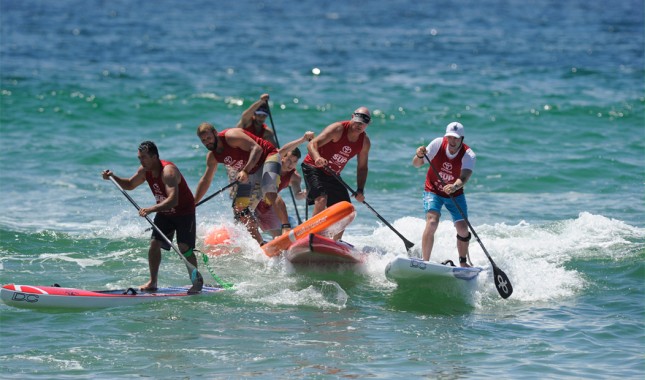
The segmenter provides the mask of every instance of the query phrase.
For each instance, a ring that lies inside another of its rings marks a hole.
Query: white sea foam
[[[577,218],[542,224],[532,224],[522,220],[513,226],[503,223],[474,225],[482,243],[497,266],[507,274],[515,290],[510,300],[522,302],[536,302],[571,297],[581,293],[588,285],[584,275],[577,268],[575,262],[610,257],[615,260],[625,259],[641,252],[645,244],[645,229],[632,226],[621,221],[582,211]],[[223,280],[249,284],[245,290],[262,289],[267,282],[276,281],[281,284],[281,289],[274,289],[270,297],[262,292],[247,295],[252,299],[264,299],[268,303],[297,304],[324,307],[344,304],[330,299],[320,287],[307,290],[288,279],[297,276],[283,258],[267,258],[243,226],[232,222],[229,214],[216,213],[206,218],[200,218],[197,228],[197,247],[203,249],[203,239],[212,227],[221,226],[226,228],[237,251],[235,255],[210,258],[210,265]],[[385,267],[395,256],[408,255],[402,240],[388,227],[378,222],[374,224],[354,222],[346,231],[343,239],[360,249],[370,252],[366,264],[355,272],[372,287],[388,291],[397,287],[385,278]],[[79,234],[81,238],[92,239],[98,238],[111,240],[140,239],[147,245],[150,225],[127,209],[108,218],[90,221]],[[477,280],[477,298],[484,303],[499,299],[492,278],[491,263],[474,237],[470,245],[470,257],[473,264],[485,269]],[[55,260],[74,263],[83,268],[99,266],[105,262],[130,254],[126,249],[96,254],[90,257],[73,253],[42,253],[37,259],[46,261]],[[457,260],[455,231],[451,221],[442,219],[436,232],[432,261]],[[403,217],[392,222],[395,229],[414,244],[409,254],[414,257],[421,257],[421,239],[425,225],[424,220],[416,217]]]
[[[632,255],[639,250],[624,249],[635,244],[645,247],[645,229],[631,226],[621,221],[583,212],[578,218],[544,225],[532,225],[523,221],[515,225],[500,224],[473,226],[483,245],[497,266],[507,274],[514,287],[513,300],[531,302],[574,296],[583,290],[587,284],[583,275],[570,264],[573,260],[592,259],[600,255],[617,259]],[[379,226],[369,235],[354,235],[346,233],[344,239],[359,247],[372,246],[380,253],[371,256],[368,265],[371,277],[383,284],[385,266],[394,256],[407,254],[402,240],[386,226]],[[451,221],[445,220],[440,223],[435,236],[435,244],[431,260],[438,262],[448,259],[457,261],[455,231]],[[497,297],[492,276],[492,265],[474,236],[470,245],[470,255],[473,265],[482,267],[486,270],[478,277],[479,291],[484,292],[484,298]],[[410,253],[414,257],[420,257],[421,239],[425,223],[420,218],[406,217],[395,221],[393,225],[402,235],[415,244]]]
[[[620,221],[584,212],[578,218],[536,226],[521,220],[517,225],[498,224],[473,226],[490,256],[497,266],[507,274],[514,288],[511,300],[522,302],[539,302],[574,296],[584,290],[587,285],[585,278],[571,261],[592,259],[600,255],[607,255],[618,259],[635,251],[621,248],[639,243],[642,247],[645,229],[630,226]],[[283,258],[267,258],[243,227],[232,223],[221,215],[198,226],[198,235],[203,237],[213,225],[225,226],[233,238],[235,246],[239,248],[239,254],[215,259],[226,275],[241,278],[241,294],[256,300],[273,304],[289,305],[293,304],[323,307],[344,304],[329,300],[335,297],[325,296],[325,287],[300,288],[293,278],[297,278],[297,274]],[[389,227],[381,225],[354,224],[347,229],[343,239],[361,250],[369,251],[368,261],[355,273],[367,280],[371,286],[388,291],[397,287],[385,278],[385,266],[396,256],[408,254],[402,241]],[[499,299],[492,277],[492,265],[474,236],[470,246],[470,255],[473,265],[483,267],[484,271],[477,280],[475,299],[477,303],[495,302]],[[457,260],[455,231],[451,221],[443,220],[439,225],[435,238],[435,245],[432,256],[432,261]],[[425,225],[424,219],[412,217],[405,217],[394,221],[392,226],[406,238],[414,243],[409,255],[416,257],[421,257],[421,239]],[[279,289],[268,286],[271,281],[280,283]]]

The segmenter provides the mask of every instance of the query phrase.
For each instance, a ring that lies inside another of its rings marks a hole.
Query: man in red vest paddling
[[[318,214],[326,208],[342,201],[350,201],[348,190],[332,175],[326,171],[331,170],[338,176],[349,160],[357,155],[356,201],[364,202],[364,188],[368,173],[368,158],[371,145],[370,140],[366,133],[366,129],[371,120],[370,111],[365,107],[360,107],[354,111],[350,120],[336,122],[329,125],[316,137],[308,145],[308,153],[301,166],[308,191],[307,198],[307,203],[314,206],[313,215]],[[342,238],[343,230],[333,238],[338,239]]]
[[[177,241],[179,250],[193,266],[197,269],[197,260],[193,253],[196,237],[195,204],[193,195],[185,179],[176,166],[170,161],[160,160],[157,146],[151,141],[143,141],[138,148],[138,158],[141,164],[135,174],[128,179],[117,177],[110,169],[102,172],[103,179],[108,180],[111,176],[124,190],[133,190],[143,183],[147,182],[156,200],[156,204],[152,206],[141,208],[138,214],[143,217],[155,212],[154,223],[172,242],[173,236],[177,232]],[[161,261],[161,248],[167,250],[171,248],[154,228],[151,239],[148,254],[150,281],[140,288],[144,291],[157,291],[158,273]],[[188,293],[196,292],[192,286]]]
[[[240,119],[234,128],[239,128],[259,138],[267,141],[277,148],[278,146],[276,140],[275,133],[267,126],[265,122],[270,113],[268,106],[269,94],[262,94],[259,99],[248,107],[242,114]],[[238,172],[236,168],[229,166],[225,166],[230,182],[234,182]],[[235,198],[237,191],[237,185],[230,188],[230,194],[231,200]]]
[[[281,158],[276,148],[270,143],[240,128],[231,128],[218,132],[211,123],[202,123],[197,129],[197,134],[204,146],[209,150],[206,157],[206,170],[199,181],[195,193],[195,201],[199,202],[206,193],[213,179],[219,163],[235,170],[236,174],[235,180],[239,181],[233,204],[235,219],[244,224],[251,235],[262,245],[263,240],[256,223],[253,213],[258,203],[264,198],[269,205],[273,205],[277,197],[278,185],[281,169]],[[282,207],[275,207],[276,212],[281,220],[288,220],[286,208],[282,202]]]
[[[268,126],[265,122],[270,112],[268,108],[269,94],[262,94],[258,100],[252,104],[242,113],[241,117],[236,126],[237,128],[241,128],[249,132],[258,137],[270,142],[273,145],[277,147],[277,144],[274,131],[268,127]]]
[[[439,172],[440,178],[430,166],[426,176],[423,201],[426,214],[426,224],[422,238],[422,245],[423,261],[429,261],[432,252],[434,241],[434,235],[438,226],[443,205],[450,213],[457,232],[457,244],[460,266],[469,267],[468,261],[469,241],[471,237],[466,220],[467,216],[467,204],[463,189],[473,172],[476,159],[475,153],[464,142],[464,128],[462,124],[457,122],[452,122],[447,126],[445,136],[436,138],[426,146],[417,147],[412,163],[417,168],[423,166],[426,161],[426,155],[431,161],[434,168]],[[463,212],[463,216],[453,202],[457,203]]]

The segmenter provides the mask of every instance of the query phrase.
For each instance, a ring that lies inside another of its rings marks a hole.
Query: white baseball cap
[[[446,132],[444,136],[450,136],[458,138],[464,137],[464,127],[461,123],[457,122],[452,122],[448,124],[446,128]]]

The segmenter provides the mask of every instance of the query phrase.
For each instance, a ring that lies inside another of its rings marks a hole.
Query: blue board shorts
[[[466,200],[464,194],[451,198],[442,197],[434,193],[430,192],[424,191],[423,198],[424,209],[426,213],[433,211],[441,215],[441,209],[443,205],[450,212],[453,222],[461,221],[468,217]],[[453,202],[453,200],[457,203],[465,215],[463,217]]]

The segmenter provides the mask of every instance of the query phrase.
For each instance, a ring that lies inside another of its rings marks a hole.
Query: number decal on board
[[[410,265],[410,267],[414,268],[418,268],[422,270],[425,270],[427,266],[426,263],[420,260],[411,260]]]

